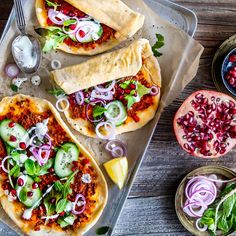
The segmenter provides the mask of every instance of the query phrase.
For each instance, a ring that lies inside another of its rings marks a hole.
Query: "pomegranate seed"
[[[81,38],[82,37],[83,38],[86,34],[83,30],[79,30],[79,34]]]
[[[32,184],[32,188],[35,189],[39,188],[38,187],[38,184],[36,182]]]
[[[26,149],[26,143],[22,142],[21,143],[20,141],[19,146],[21,149]]]
[[[15,136],[11,135],[9,139],[12,143],[13,142],[17,141],[17,138]]]
[[[235,62],[236,60],[236,55],[231,55],[229,58],[230,63],[231,62]]]
[[[34,192],[31,191],[27,192],[27,196],[30,197],[34,196],[33,195],[33,193]]]
[[[65,211],[64,211],[59,214],[62,218],[65,214]]]
[[[234,85],[235,81],[235,80],[232,76],[229,80],[229,84],[232,85]]]
[[[11,128],[13,128],[15,126],[15,122],[12,121],[7,125]]]
[[[11,190],[11,195],[13,196],[17,196],[17,191],[14,189]]]
[[[129,87],[130,87],[131,90],[136,89],[136,85],[131,83]]]
[[[52,167],[47,170],[51,173],[54,173],[54,169]]]
[[[77,166],[73,166],[72,169],[73,172],[77,170],[79,168]]]
[[[76,24],[73,24],[68,27],[72,30],[75,30],[76,26]]]
[[[82,161],[82,165],[86,165],[90,163],[89,159],[83,159]]]
[[[50,27],[51,26],[55,24],[48,18],[47,19],[47,23]]]
[[[124,95],[121,95],[119,98],[119,100],[124,100]]]
[[[131,90],[129,89],[125,89],[125,93],[128,94],[130,94]]]
[[[69,11],[68,15],[71,17],[74,17],[76,15],[73,11]]]
[[[19,186],[23,186],[24,184],[24,180],[22,178],[18,178],[17,183]]]
[[[77,161],[73,161],[72,164],[72,165],[77,167],[78,166],[78,162]]]

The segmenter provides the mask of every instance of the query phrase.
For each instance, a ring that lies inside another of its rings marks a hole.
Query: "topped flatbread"
[[[99,56],[77,65],[58,70],[52,71],[52,76],[54,80],[65,92],[68,97],[68,109],[65,109],[65,114],[69,123],[71,124],[73,128],[85,135],[92,137],[98,137],[104,139],[108,139],[114,137],[114,135],[135,130],[142,127],[153,119],[159,104],[161,83],[161,77],[159,64],[153,54],[148,40],[144,39],[140,39],[127,47],[116,51]]]
[[[50,103],[45,100],[22,95],[15,95],[17,96],[4,98],[0,103],[0,158],[1,162],[0,173],[0,201],[3,208],[10,217],[21,229],[25,233],[29,235],[81,235],[88,231],[98,220],[106,204],[108,192],[106,182],[102,173],[96,163],[91,156],[85,149],[75,138],[60,117],[57,111]]]
[[[49,29],[46,43],[44,47],[44,51],[57,48],[69,53],[84,55],[94,55],[109,50],[124,40],[131,37],[143,26],[144,20],[144,16],[139,13],[132,10],[121,1],[119,0],[49,0],[36,0],[35,3],[37,17],[40,25],[44,28]]]

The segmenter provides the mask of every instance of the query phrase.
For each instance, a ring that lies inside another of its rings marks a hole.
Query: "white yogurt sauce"
[[[32,43],[27,36],[23,36],[18,38],[13,42],[12,46],[15,58],[19,63],[22,67],[27,68],[34,68],[37,63],[37,56],[34,51],[34,47]]]

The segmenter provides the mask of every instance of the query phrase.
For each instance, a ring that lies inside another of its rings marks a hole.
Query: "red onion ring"
[[[199,223],[201,219],[200,218],[196,220],[196,227],[200,232],[204,232],[209,228],[207,227],[209,226],[205,225],[202,227],[200,227]]]
[[[11,158],[11,156],[7,156],[5,157],[4,157],[3,161],[2,159],[1,167],[4,172],[9,173],[9,172],[5,167],[4,165],[6,160]]]
[[[56,11],[52,9],[49,9],[48,14],[49,19],[55,24],[58,25],[63,25],[64,21],[70,18],[61,12],[57,11]]]
[[[76,215],[81,214],[85,211],[86,205],[86,201],[85,197],[81,194],[77,194],[76,197],[75,202],[73,202],[72,209],[72,213]],[[76,210],[75,208],[78,202],[78,201],[81,197],[83,204],[83,205],[82,209],[80,211],[76,211]]]
[[[116,83],[116,82],[114,79],[109,86],[110,87],[104,88],[99,87],[99,85],[97,86],[95,86],[95,88],[97,91],[102,93],[110,91],[113,89]]]
[[[157,86],[153,85],[150,90],[150,95],[155,96],[159,93],[159,88]]]
[[[89,106],[92,106],[98,104],[96,103],[101,103],[103,107],[104,106],[105,108],[105,103],[103,101],[99,100],[95,100],[95,101],[88,103],[86,107],[86,117],[89,121],[93,123],[98,122],[100,122],[103,118],[104,116],[99,119],[95,120],[91,119],[88,114]]]
[[[107,142],[105,146],[105,149],[115,158],[120,157],[127,156],[127,145],[122,142],[123,141],[117,140],[112,140],[108,142]],[[119,152],[120,150],[120,154]]]
[[[45,150],[41,148],[33,147],[32,147],[29,149],[32,154],[33,154],[40,166],[42,166],[47,163],[48,160],[50,155],[50,150]],[[42,155],[44,152],[45,156],[43,158]]]
[[[75,93],[75,98],[78,105],[83,105],[84,103],[84,98],[85,100],[84,93],[81,91]]]
[[[102,122],[98,123],[95,129],[96,133],[98,137],[105,140],[114,139],[115,135],[115,128],[114,124],[113,124],[109,122]],[[102,127],[104,126],[105,130],[108,131],[109,134],[107,135],[103,135],[100,131],[99,129]]]
[[[9,76],[11,78],[15,78],[19,75],[20,71],[16,64],[7,64],[4,69],[5,72],[7,76]]]

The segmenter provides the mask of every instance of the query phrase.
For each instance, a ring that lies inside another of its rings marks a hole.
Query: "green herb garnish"
[[[70,225],[73,225],[75,218],[75,216],[74,215],[70,215],[68,216],[63,218],[59,218],[57,222],[59,225],[60,223],[61,228],[64,228]]]
[[[15,177],[13,178],[17,178],[19,176],[20,172],[20,167],[17,165],[16,165],[10,170],[9,175]]]
[[[63,199],[59,200],[59,201],[56,206],[56,212],[59,213],[63,212],[66,208],[66,207],[69,202],[67,199]]]
[[[163,54],[161,53],[157,50],[161,48],[165,45],[164,40],[164,36],[160,34],[156,34],[156,39],[157,39],[156,43],[152,46],[152,50],[155,57],[159,57]]]
[[[19,195],[20,200],[24,202],[25,201],[27,200],[27,189],[24,187],[23,187],[20,192]]]
[[[96,118],[102,116],[106,110],[104,107],[97,105],[95,107],[94,105],[93,112],[93,118]]]
[[[47,5],[50,7],[54,7],[55,12],[56,11],[57,7],[61,5],[56,3],[55,3],[48,0],[46,0]]]
[[[17,86],[13,84],[12,85],[11,83],[10,88],[13,90],[11,91],[18,92],[19,89],[18,86]]]
[[[70,183],[73,181],[74,177],[77,173],[79,171],[75,171],[75,172],[71,174],[71,175],[67,180],[63,187],[62,194],[63,192],[63,198],[66,198],[69,193],[70,195],[71,190],[72,191],[70,187]]]
[[[63,23],[64,26],[69,26],[77,22],[76,21],[75,19],[67,19],[69,20],[65,20]]]
[[[48,93],[52,95],[59,96],[66,95],[65,91],[63,89],[59,88],[56,88],[52,90],[48,90]]]

